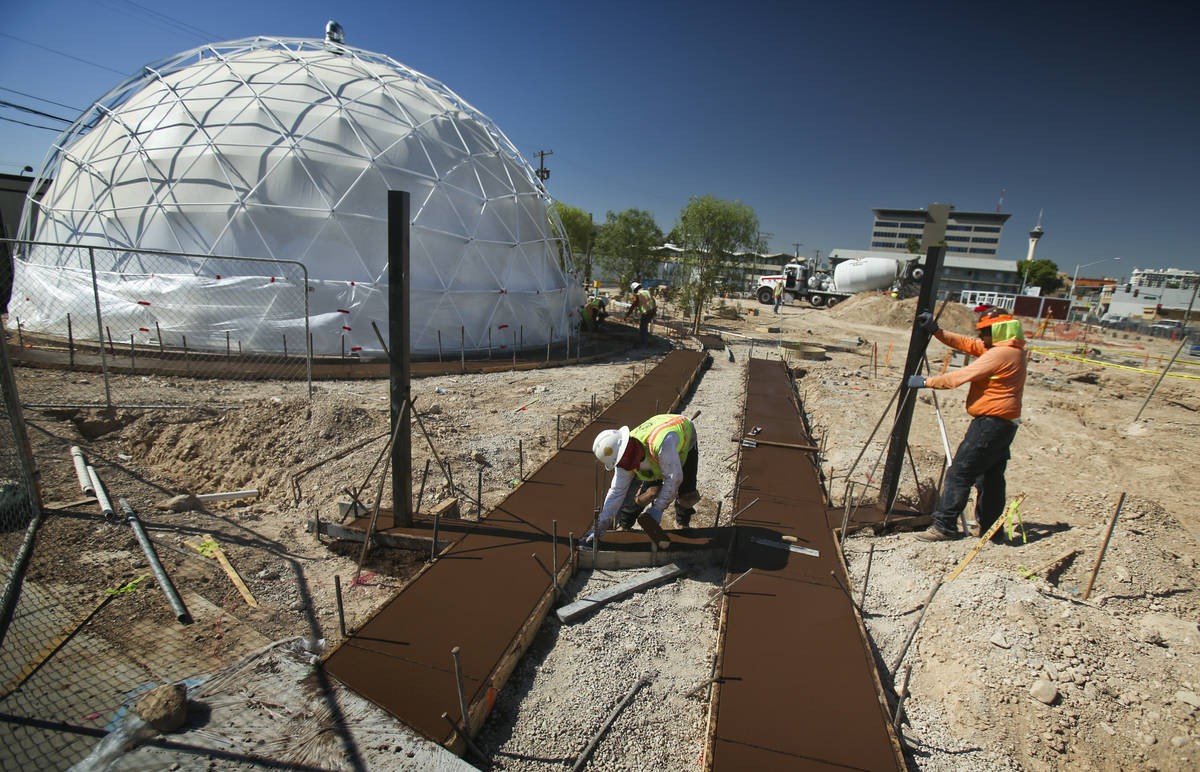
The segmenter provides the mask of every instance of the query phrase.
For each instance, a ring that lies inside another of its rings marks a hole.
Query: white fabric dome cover
[[[387,190],[411,192],[411,348],[414,354],[435,353],[440,329],[448,352],[457,353],[462,326],[468,350],[488,347],[489,331],[511,346],[511,330],[522,329],[526,346],[564,338],[585,293],[577,280],[560,269],[560,255],[568,253],[562,226],[532,168],[494,123],[442,84],[385,56],[324,40],[256,38],[204,46],[143,68],[103,98],[55,143],[38,176],[52,181],[33,217],[29,203],[22,218],[21,238],[37,241],[198,254],[298,260],[307,266],[314,353],[337,353],[346,335],[346,350],[380,351],[371,322],[387,335]],[[178,258],[178,271],[164,271],[158,256],[154,275],[146,268],[137,286],[139,301],[159,293],[148,309],[168,309],[170,292],[191,280],[188,307],[155,319],[165,334],[178,331],[192,340],[223,346],[232,308],[244,316],[247,291],[263,286],[263,305],[271,304],[267,282],[215,283],[207,280],[223,271],[218,262]],[[58,265],[48,265],[41,247],[35,261],[16,259],[12,311],[27,329],[52,332],[66,329],[64,293],[92,299],[90,273],[81,250],[62,250]],[[96,259],[108,319],[120,304],[121,283],[104,278],[139,271],[129,253],[97,250]],[[269,331],[245,333],[247,346],[274,351],[282,333],[302,341],[304,325],[302,318],[270,319]],[[245,274],[245,265],[224,265],[226,275]]]

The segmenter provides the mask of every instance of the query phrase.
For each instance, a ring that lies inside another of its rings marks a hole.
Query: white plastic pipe
[[[102,483],[99,478],[94,467],[89,464],[86,468],[91,481],[98,504],[103,515],[106,519],[110,519],[114,517],[114,510]]]
[[[222,492],[196,495],[195,498],[200,501],[218,501],[245,498],[257,498],[259,494],[258,489],[249,489],[240,491]]]
[[[72,446],[70,450],[74,466],[82,493],[86,496],[94,496],[95,492],[81,448],[78,446]]]

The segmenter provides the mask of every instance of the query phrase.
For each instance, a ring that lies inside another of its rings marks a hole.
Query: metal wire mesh
[[[152,375],[263,381],[272,384],[271,394],[282,396],[304,389],[311,395],[312,361],[308,306],[308,278],[305,266],[296,261],[197,255],[31,242],[10,242],[16,266],[12,298],[9,303],[8,332],[16,338],[15,364],[101,374],[101,378],[67,379],[56,403],[82,405],[165,405],[191,402],[179,389],[164,393]]]

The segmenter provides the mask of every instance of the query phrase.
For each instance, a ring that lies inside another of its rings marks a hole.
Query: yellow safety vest
[[[651,468],[647,470],[639,467],[635,472],[638,478],[648,481],[663,479],[664,475],[658,460],[658,454],[667,435],[674,434],[678,437],[678,450],[681,463],[685,461],[694,443],[694,428],[690,420],[681,415],[663,414],[651,417],[629,432],[630,436],[638,440],[646,450],[646,460]]]
[[[642,313],[650,313],[656,311],[656,303],[652,295],[648,290],[643,289],[638,291],[637,296],[642,299],[641,306]]]

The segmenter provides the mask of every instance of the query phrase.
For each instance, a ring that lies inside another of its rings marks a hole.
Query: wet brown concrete
[[[552,521],[557,520],[560,540],[558,562],[567,561],[567,533],[584,534],[591,526],[597,464],[590,450],[595,434],[602,429],[636,425],[652,414],[656,402],[664,412],[673,409],[699,373],[707,356],[699,351],[674,351],[570,441],[482,521],[464,533],[442,555],[327,658],[323,666],[338,679],[429,738],[441,742],[447,739],[448,727],[440,715],[445,712],[458,721],[460,715],[451,648],[460,646],[465,692],[476,731],[526,644],[530,626],[539,623],[554,596],[550,580],[531,556],[536,553],[548,569],[552,564]],[[609,478],[601,474],[601,497]]]
[[[742,448],[734,512],[759,499],[737,518],[738,528],[730,560],[729,581],[753,567],[754,573],[740,581],[727,597],[725,642],[720,656],[711,759],[713,770],[780,769],[904,769],[903,761],[878,684],[874,661],[855,611],[830,574],[833,570],[849,586],[827,518],[824,497],[810,451],[760,444],[755,448]],[[758,440],[809,445],[787,372],[781,361],[750,360],[743,431],[762,426]],[[782,535],[795,536],[797,545],[819,550],[819,558],[758,544],[753,537],[779,542]]]

